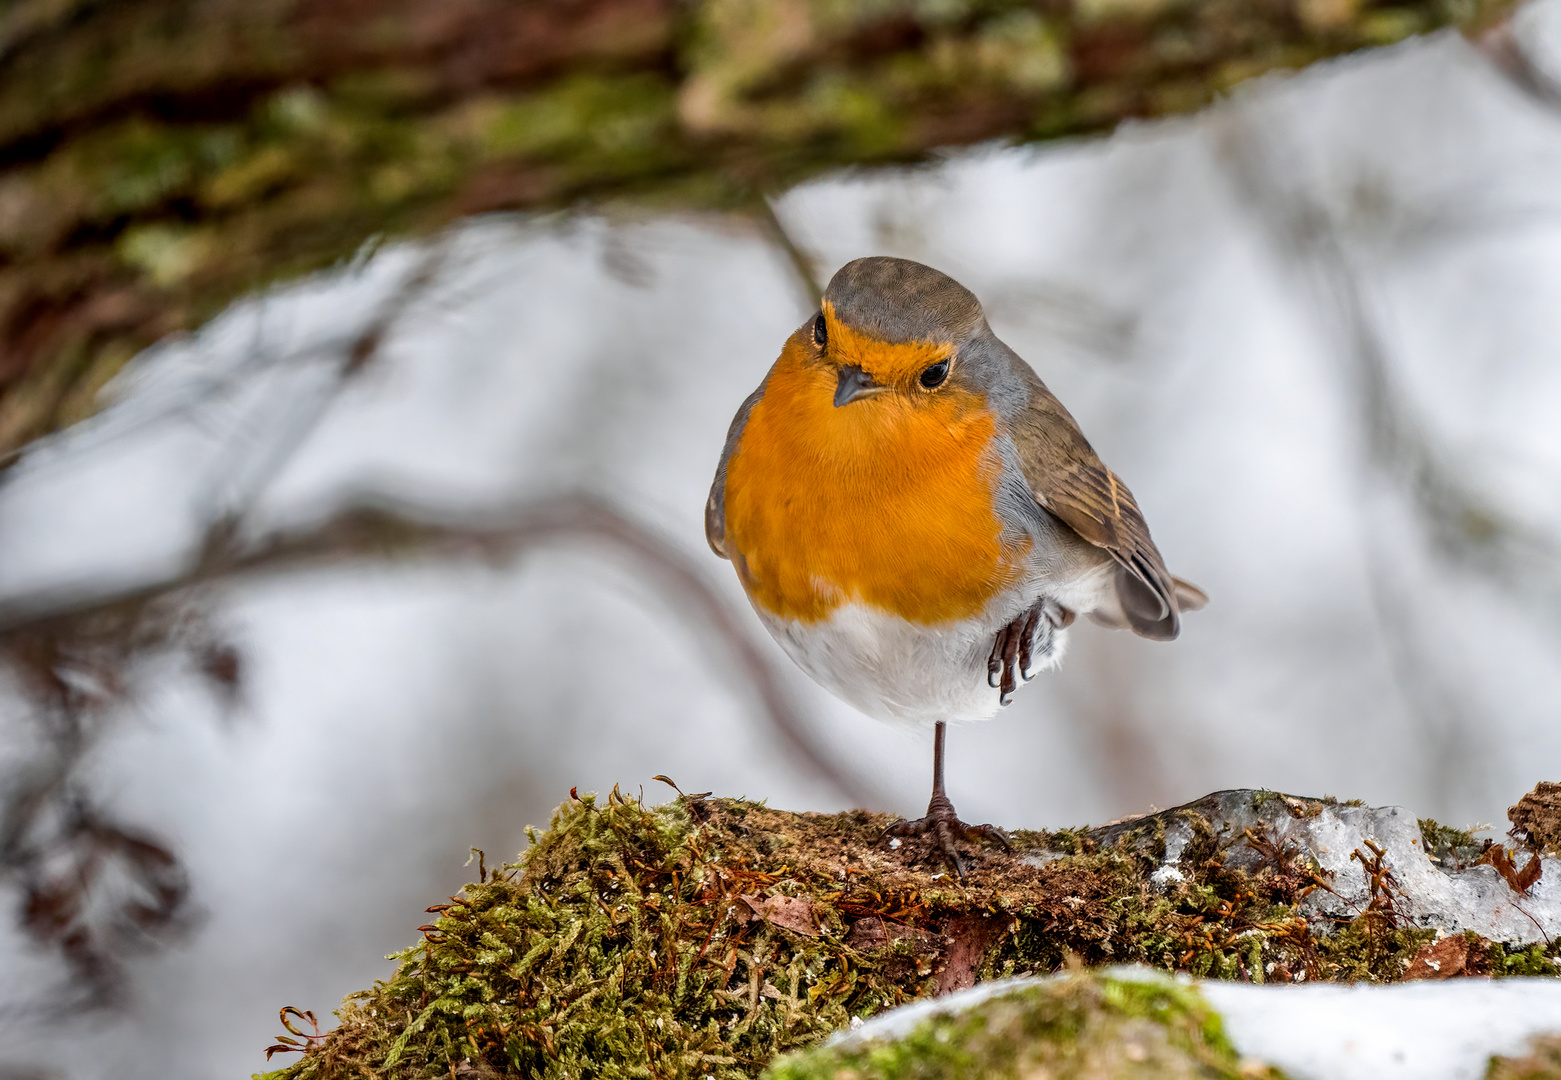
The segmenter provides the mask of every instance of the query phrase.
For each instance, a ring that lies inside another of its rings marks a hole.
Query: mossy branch
[[[1000,977],[1133,962],[1208,978],[1248,981],[1392,981],[1438,974],[1414,966],[1456,948],[1458,970],[1473,974],[1554,974],[1557,944],[1514,947],[1467,933],[1443,938],[1397,913],[1392,878],[1376,849],[1372,903],[1348,919],[1309,916],[1303,902],[1328,876],[1291,845],[1249,828],[1239,834],[1203,814],[1213,799],[1097,829],[1013,833],[1017,855],[979,858],[967,880],[954,880],[933,844],[884,840],[887,814],[792,814],[747,801],[687,795],[657,808],[615,790],[606,799],[571,797],[517,863],[499,868],[428,911],[437,914],[388,980],[346,1000],[337,1029],[277,1048],[303,1053],[276,1080],[528,1076],[536,1078],[759,1077],[774,1059],[891,1006]],[[1075,1040],[1148,1019],[1164,1027],[1161,1063],[1186,1062],[1195,1069],[1162,1075],[1245,1076],[1213,1016],[1190,990],[1123,990],[1108,981],[1062,984],[1008,1019],[1041,1043],[1060,1032]],[[770,1080],[861,1074],[863,1078],[935,1075],[875,1049],[858,1061],[840,1053],[803,1057],[775,1066]],[[953,1020],[928,1035],[956,1076],[1030,1075],[1026,1070],[991,1070],[965,1061],[986,1036]],[[1190,827],[1175,880],[1155,876],[1172,823]],[[1288,814],[1317,815],[1330,804],[1284,796]],[[1049,1061],[1045,1044],[1025,1050],[1037,1065]]]
[[[1451,25],[1477,30],[1506,15],[1513,0],[888,0],[855,5],[819,0],[591,0],[551,2],[400,0],[12,0],[0,8],[0,454],[90,411],[96,389],[134,352],[168,331],[197,324],[244,291],[342,259],[373,236],[427,233],[462,215],[491,210],[565,208],[625,197],[660,206],[750,210],[772,193],[830,168],[923,160],[936,149],[996,138],[1039,140],[1106,130],[1126,119],[1192,111],[1244,78]]]

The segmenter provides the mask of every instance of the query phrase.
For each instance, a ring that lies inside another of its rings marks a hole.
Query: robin
[[[1203,607],[1206,595],[1168,572],[1130,491],[1099,459],[1072,417],[1026,362],[994,335],[975,296],[951,278],[916,261],[872,256],[848,263],[829,282],[819,311],[791,335],[759,388],[743,402],[731,424],[706,508],[706,537],[717,555],[730,559],[757,614],[780,645],[817,683],[879,720],[935,724],[933,794],[924,818],[892,824],[891,835],[931,835],[961,878],[966,867],[954,841],[984,838],[1009,846],[1002,829],[961,822],[944,790],[946,722],[989,718],[1035,673],[1059,662],[1068,628],[1080,614],[1161,642],[1178,636],[1180,613]]]

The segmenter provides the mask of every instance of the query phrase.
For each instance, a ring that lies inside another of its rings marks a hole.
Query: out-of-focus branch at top
[[[934,149],[1002,137],[1030,141],[1108,129],[1125,119],[1192,111],[1243,78],[1450,25],[1479,30],[1510,12],[1512,0],[966,0],[932,6],[897,0],[861,6],[812,0],[266,0],[14,1],[0,6],[0,454],[91,411],[95,391],[131,354],[168,332],[197,324],[244,291],[340,260],[373,236],[426,233],[463,214],[504,209],[564,208],[629,196],[659,206],[750,210],[771,193],[832,167],[924,160]]]

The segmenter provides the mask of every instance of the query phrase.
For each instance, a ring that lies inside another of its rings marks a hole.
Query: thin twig
[[[754,204],[754,215],[766,234],[781,250],[795,274],[801,293],[802,305],[805,312],[810,313],[816,310],[824,289],[817,275],[813,257],[800,246],[787,229],[774,209],[773,200],[769,197],[759,197]]]
[[[1509,16],[1479,36],[1473,43],[1477,52],[1487,59],[1495,70],[1528,98],[1548,111],[1555,112],[1561,111],[1561,82],[1533,60],[1514,31],[1513,18]]]

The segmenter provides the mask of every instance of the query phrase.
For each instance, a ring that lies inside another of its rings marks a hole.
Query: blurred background
[[[671,31],[657,3],[538,3],[506,23],[476,0],[376,30],[374,0],[323,9],[141,1],[119,5],[0,4],[0,442],[0,1078],[235,1077],[259,1070],[283,1004],[319,1012],[391,970],[384,958],[477,869],[512,857],[572,789],[672,795],[651,777],[800,810],[921,810],[931,735],[878,726],[814,687],[769,641],[701,531],[705,495],[730,418],[839,265],[868,253],[924,260],[977,292],[996,331],[1035,367],[1138,497],[1169,565],[1212,596],[1172,646],[1082,624],[1061,669],[1034,682],[995,721],[950,732],[950,792],[967,819],[1028,828],[1097,823],[1240,786],[1395,804],[1456,824],[1505,824],[1505,809],[1561,762],[1561,6],[1219,5],[936,6],[709,3]],[[280,27],[332,45],[339,70],[302,77]]]

